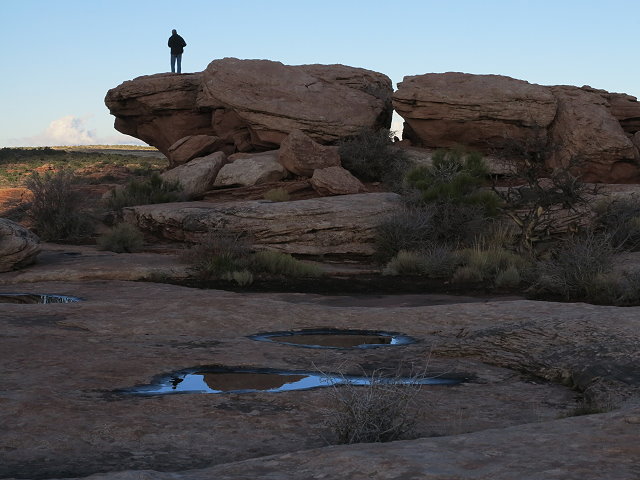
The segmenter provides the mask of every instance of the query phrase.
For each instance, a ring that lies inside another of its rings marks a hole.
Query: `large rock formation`
[[[517,144],[532,144],[536,138],[550,153],[547,159],[549,167],[565,166],[577,161],[584,181],[609,183],[640,182],[640,153],[632,138],[640,129],[640,102],[628,95],[611,93],[586,86],[581,88],[569,86],[546,87],[503,76],[489,75],[475,75],[450,72],[406,77],[399,85],[393,99],[394,107],[405,120],[404,137],[415,145],[436,148],[462,145],[488,153],[505,153]]]
[[[0,272],[5,272],[25,266],[34,262],[40,250],[39,240],[37,236],[27,229],[16,223],[8,219],[0,218]]]
[[[391,120],[391,81],[387,76],[368,70],[340,65],[313,65],[287,66],[282,63],[264,60],[244,60],[226,58],[211,62],[204,72],[186,75],[162,74],[141,77],[126,82],[106,93],[105,104],[116,117],[115,128],[123,133],[142,139],[167,154],[170,146],[178,140],[189,135],[206,134],[222,138],[227,145],[226,152],[262,150],[277,148],[282,140],[292,131],[301,130],[320,143],[331,143],[369,127],[389,127]]]
[[[318,255],[373,255],[374,249],[375,229],[385,215],[392,215],[401,208],[400,197],[393,193],[371,193],[367,194],[346,195],[285,202],[275,202],[249,201],[220,204],[201,202],[148,205],[125,208],[124,213],[125,221],[136,225],[143,230],[171,240],[194,242],[200,241],[209,232],[221,229],[247,235],[258,248],[267,248],[293,254]]]
[[[202,73],[193,74],[159,74],[139,77],[133,80],[126,81],[117,87],[109,90],[105,98],[106,105],[116,117],[114,127],[120,132],[140,139],[169,156],[169,147],[184,137],[201,134],[212,134],[210,112],[199,111],[196,104],[196,99],[202,79]]]
[[[531,135],[531,130],[536,127],[545,131],[556,115],[557,101],[547,88],[508,77],[495,75],[475,75],[451,72],[442,74],[430,74],[406,77],[399,85],[393,99],[395,109],[405,120],[411,129],[402,135],[415,143],[429,147],[448,147],[463,145],[484,150],[501,146],[508,140],[523,140]]]

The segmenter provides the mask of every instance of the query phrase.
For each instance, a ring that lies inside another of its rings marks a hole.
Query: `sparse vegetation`
[[[591,196],[597,194],[598,187],[587,187],[575,173],[581,162],[575,158],[567,165],[551,169],[547,167],[545,161],[551,153],[544,135],[536,134],[527,142],[520,143],[514,142],[505,150],[505,173],[498,183],[498,178],[494,177],[493,191],[502,201],[502,209],[505,215],[512,220],[519,230],[519,240],[517,247],[519,251],[532,253],[536,244],[551,237],[577,231],[588,213]]]
[[[451,276],[455,270],[458,262],[457,256],[446,246],[435,245],[420,251],[412,251],[402,250],[388,262],[383,270],[383,274],[388,275],[423,275],[432,278],[447,278]]]
[[[532,289],[538,294],[548,294],[557,296],[566,300],[578,300],[598,297],[598,291],[602,289],[604,276],[611,271],[615,250],[612,246],[610,236],[603,234],[588,233],[582,236],[574,236],[563,241],[548,259],[538,263],[538,277]]]
[[[414,375],[409,378],[416,382],[407,384],[398,384],[401,377],[398,373],[393,377],[385,376],[380,370],[367,375],[368,385],[355,385],[349,384],[333,385],[329,391],[332,406],[323,411],[324,424],[332,433],[333,438],[327,440],[331,443],[344,444],[388,442],[405,438],[410,438],[414,435],[418,408],[417,401],[422,386],[417,381],[425,375]]]
[[[29,148],[0,148],[0,187],[17,187],[24,186],[32,172],[45,170],[54,171],[64,169],[76,174],[78,180],[87,183],[112,182],[117,183],[128,176],[143,175],[148,175],[153,171],[158,171],[166,165],[166,160],[161,157],[151,155],[145,156],[85,151],[93,147],[75,147],[53,148],[49,147]],[[108,150],[110,146],[96,146],[95,149]],[[137,147],[136,150],[156,150],[149,147]],[[127,146],[113,146],[113,149],[125,148],[134,149]]]
[[[420,166],[413,169],[406,175],[406,182],[408,187],[419,192],[419,198],[426,203],[475,205],[482,209],[488,216],[496,216],[500,199],[490,190],[483,188],[488,179],[489,172],[481,154],[459,150],[439,150],[434,153],[431,166]]]
[[[173,202],[183,200],[181,192],[182,188],[179,182],[170,182],[166,181],[155,171],[150,177],[141,181],[133,179],[123,189],[114,189],[108,200],[109,207],[115,210],[120,210],[125,207],[131,206]]]
[[[269,190],[264,194],[263,198],[275,202],[284,202],[290,200],[290,194],[284,188],[280,187]]]
[[[183,255],[183,261],[191,265],[197,277],[203,280],[208,280],[218,278],[228,279],[233,277],[233,272],[241,272],[245,270],[248,262],[247,258],[250,253],[250,247],[248,241],[240,235],[228,232],[215,231],[210,233],[199,243],[188,249]]]
[[[144,238],[142,233],[133,225],[126,223],[119,223],[112,228],[111,231],[98,238],[97,243],[99,248],[117,253],[133,253],[141,250],[144,243]]]
[[[623,198],[602,202],[596,205],[595,210],[596,214],[595,223],[595,227],[608,233],[611,237],[611,242],[615,248],[633,251],[640,249],[640,198],[636,196],[628,198]]]
[[[92,233],[92,223],[89,216],[82,211],[82,198],[74,187],[77,182],[76,178],[70,170],[61,170],[56,172],[46,172],[42,175],[35,171],[26,182],[26,188],[32,192],[32,199],[29,209],[29,214],[41,239],[50,241],[79,239]]]
[[[372,182],[382,182],[394,188],[399,188],[403,178],[409,165],[408,157],[401,149],[393,145],[393,133],[385,129],[375,130],[365,129],[353,137],[343,140],[339,145],[339,151],[342,165],[360,180]]]
[[[251,259],[250,263],[252,271],[259,273],[267,273],[275,275],[283,275],[289,277],[317,277],[322,275],[322,271],[318,266],[301,261],[296,259],[289,254],[273,251],[261,251],[254,254]]]

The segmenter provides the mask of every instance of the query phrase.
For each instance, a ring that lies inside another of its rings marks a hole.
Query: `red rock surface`
[[[451,147],[459,145],[489,153],[507,152],[513,143],[530,144],[534,138],[541,138],[551,153],[547,159],[548,167],[565,166],[574,161],[579,162],[578,170],[584,181],[603,183],[640,183],[640,151],[631,139],[640,129],[640,103],[632,96],[598,90],[588,87],[558,86],[546,87],[503,76],[491,75],[474,75],[452,72],[405,77],[393,97],[394,107],[406,122],[403,136],[415,145],[433,148]]]
[[[224,152],[263,150],[277,148],[282,140],[293,130],[300,129],[322,143],[333,142],[367,127],[389,127],[392,113],[390,99],[392,92],[391,81],[385,75],[368,70],[340,65],[312,65],[290,66],[267,60],[240,60],[233,58],[212,61],[204,72],[184,75],[162,74],[141,77],[125,82],[106,93],[105,104],[116,117],[115,126],[117,130],[143,140],[166,154],[173,143],[185,136],[203,134],[221,137],[228,146]]]
[[[300,130],[294,130],[282,141],[279,152],[278,160],[287,170],[297,175],[311,177],[315,169],[320,169],[340,165],[340,158],[337,147],[324,146],[316,142]]]

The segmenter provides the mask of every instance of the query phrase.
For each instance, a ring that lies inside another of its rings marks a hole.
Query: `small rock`
[[[224,142],[219,137],[208,135],[191,135],[180,139],[169,147],[169,160],[171,166],[178,166],[198,157],[214,152],[222,147]]]
[[[322,196],[336,195],[355,194],[365,192],[366,188],[360,181],[347,170],[339,166],[327,167],[329,168],[316,169],[310,181],[313,188]]]
[[[214,187],[247,186],[257,185],[265,183],[276,182],[286,178],[288,172],[277,160],[277,151],[271,151],[255,154],[235,154],[229,157],[229,162],[221,168],[214,183]]]
[[[227,156],[222,152],[215,152],[215,153],[189,161],[189,162],[178,166],[161,174],[162,179],[170,182],[177,181],[182,185],[184,195],[189,198],[193,198],[206,192],[212,188],[215,180],[220,170],[227,163]]]
[[[326,146],[320,145],[300,130],[296,130],[289,134],[281,144],[278,160],[287,170],[295,174],[309,177],[313,175],[314,170],[340,165],[340,158],[337,147]]]
[[[11,270],[18,269],[35,262],[36,257],[40,251],[39,238],[32,232],[18,224],[8,219],[0,218],[0,272],[6,272]]]

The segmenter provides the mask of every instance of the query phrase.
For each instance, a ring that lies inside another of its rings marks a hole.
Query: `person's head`
[[[173,33],[174,35],[177,34],[177,33],[176,29],[173,29],[172,31],[172,35]]]

